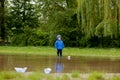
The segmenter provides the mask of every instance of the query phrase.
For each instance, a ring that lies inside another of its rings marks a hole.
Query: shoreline
[[[118,48],[106,48],[108,49],[104,48],[106,49],[102,48],[72,48],[66,47],[68,48],[63,49],[63,56],[74,56],[89,57],[93,57],[104,58],[119,59],[120,59],[120,49]],[[56,49],[52,47],[47,47],[49,46],[45,47],[41,46],[37,47],[31,46],[22,47],[6,46],[0,46],[0,55],[36,55],[51,56],[55,56],[56,54]]]

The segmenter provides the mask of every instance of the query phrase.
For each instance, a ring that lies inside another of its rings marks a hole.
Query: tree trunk
[[[0,14],[0,25],[1,37],[1,44],[4,45],[5,45],[5,32],[4,19],[4,1],[6,0],[0,0],[0,9],[1,7],[0,11],[1,9]]]
[[[23,6],[24,6],[23,10],[24,8],[23,15],[23,24],[25,21],[25,14],[26,6],[25,8],[26,4],[26,1],[24,0]]]

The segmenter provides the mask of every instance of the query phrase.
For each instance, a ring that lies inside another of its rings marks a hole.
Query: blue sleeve
[[[56,40],[54,47],[57,48],[57,42]]]

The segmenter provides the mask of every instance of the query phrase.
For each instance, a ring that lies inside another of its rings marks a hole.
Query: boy
[[[64,44],[62,40],[61,39],[61,35],[57,35],[57,39],[55,43],[55,47],[57,50],[57,55],[58,57],[62,57],[62,49],[64,48]]]

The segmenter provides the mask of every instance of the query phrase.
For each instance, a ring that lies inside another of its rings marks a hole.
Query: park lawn
[[[63,55],[66,56],[78,56],[93,57],[104,57],[115,58],[120,59],[120,49],[118,48],[104,48],[106,49],[102,48],[67,48],[63,49]],[[21,47],[5,46],[0,46],[0,54],[3,55],[1,54],[10,55],[46,55],[51,56],[56,55],[56,49],[52,47],[40,47],[42,46],[37,47],[29,46],[25,47]]]

